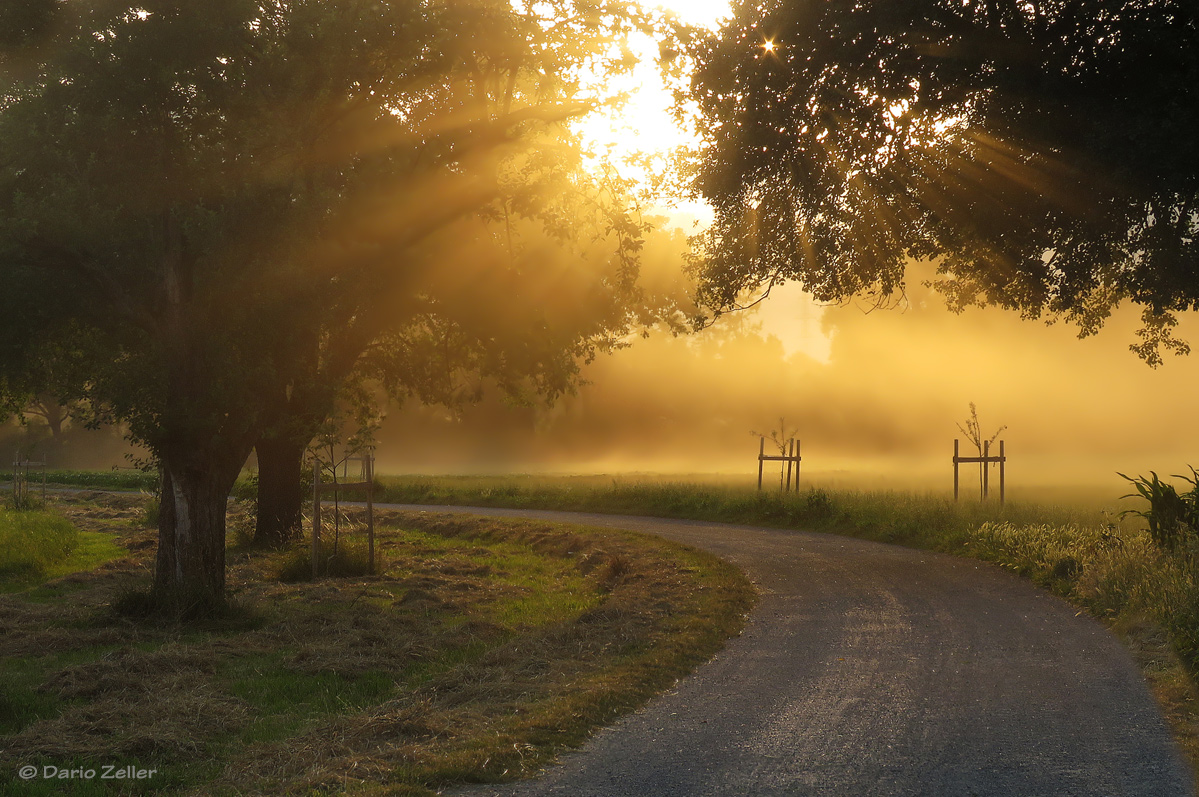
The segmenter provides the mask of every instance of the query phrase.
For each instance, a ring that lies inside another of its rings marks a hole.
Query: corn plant
[[[1191,484],[1190,491],[1180,494],[1173,485],[1160,479],[1155,472],[1150,471],[1150,477],[1129,477],[1122,473],[1117,474],[1132,483],[1136,491],[1121,498],[1144,498],[1150,505],[1145,509],[1128,509],[1120,513],[1121,518],[1132,515],[1145,519],[1148,524],[1151,538],[1162,549],[1173,552],[1188,538],[1199,536],[1199,473],[1191,466],[1191,476],[1175,475]]]

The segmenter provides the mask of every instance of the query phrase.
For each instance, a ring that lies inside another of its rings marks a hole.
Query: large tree
[[[162,464],[163,490],[154,591],[163,603],[183,607],[220,601],[224,591],[225,498],[252,447],[281,427],[290,399],[305,390],[334,391],[373,343],[409,326],[439,303],[438,290],[462,264],[429,256],[434,234],[503,200],[506,175],[566,117],[582,109],[563,76],[584,53],[570,35],[591,30],[591,46],[619,26],[623,6],[592,2],[530,3],[525,10],[504,0],[444,3],[431,0],[222,0],[210,3],[162,2],[36,3],[26,35],[6,51],[0,99],[0,280],[6,287],[3,372],[21,374],[50,346],[85,353],[86,375],[75,386],[80,398],[124,421]],[[548,27],[535,10],[553,7],[562,18]]]
[[[884,298],[902,287],[905,260],[911,257],[939,257],[940,286],[955,306],[990,302],[1035,317],[1045,313],[1076,321],[1084,334],[1096,330],[1117,303],[1126,299],[1145,307],[1143,340],[1133,347],[1152,364],[1160,361],[1160,348],[1186,349],[1169,335],[1174,313],[1199,306],[1199,149],[1193,145],[1199,118],[1199,7],[1188,0],[771,0],[738,3],[724,28],[690,46],[695,69],[689,92],[706,140],[694,186],[717,209],[701,273],[701,296],[716,313],[736,307],[780,281],[795,280],[824,301],[866,292]]]
[[[437,264],[454,263],[454,268],[429,268],[436,276],[425,284],[420,300],[388,315],[385,333],[372,339],[367,347],[341,345],[341,329],[313,330],[313,344],[302,367],[274,400],[278,416],[256,444],[258,471],[256,541],[266,544],[283,544],[298,533],[303,500],[301,470],[306,448],[332,410],[340,390],[351,389],[360,397],[366,380],[396,400],[410,399],[457,408],[480,397],[480,386],[485,382],[518,402],[553,399],[573,388],[580,363],[618,345],[628,328],[671,319],[669,299],[645,294],[636,283],[639,255],[645,226],[623,185],[588,175],[571,141],[550,141],[508,174],[504,196],[475,213],[451,222],[409,251],[409,258]]]

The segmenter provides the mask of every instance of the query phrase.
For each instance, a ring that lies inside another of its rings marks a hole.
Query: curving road
[[[1065,602],[996,567],[963,559],[835,536],[701,522],[549,511],[386,505],[390,508],[527,517],[648,532],[710,551],[742,567],[763,593],[744,631],[708,664],[642,709],[601,732],[537,780],[458,790],[461,795],[605,797],[724,797],[728,795],[875,795],[1055,797],[1071,795],[1168,797],[1194,794],[1193,782],[1130,655],[1103,627]]]

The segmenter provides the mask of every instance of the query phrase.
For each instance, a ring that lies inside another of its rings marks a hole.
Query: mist
[[[911,264],[904,298],[894,309],[871,309],[858,303],[820,308],[796,289],[780,291],[753,310],[726,316],[696,336],[652,335],[584,367],[585,384],[550,407],[512,407],[491,396],[457,415],[437,408],[393,408],[380,438],[380,469],[387,472],[462,473],[517,472],[719,474],[756,481],[758,433],[778,430],[780,417],[802,442],[804,473],[817,482],[857,486],[950,488],[953,440],[960,437],[965,455],[973,448],[959,428],[975,401],[985,436],[1004,426],[1011,489],[1083,484],[1118,491],[1124,484],[1115,473],[1186,473],[1199,439],[1191,408],[1197,364],[1190,356],[1172,357],[1153,370],[1129,350],[1139,324],[1139,312],[1127,306],[1119,309],[1097,335],[1081,340],[1071,325],[1033,320],[996,308],[972,308],[958,315],[947,310],[941,297],[922,283],[934,274],[930,264]],[[660,248],[648,251],[646,269],[662,284],[683,253]],[[1199,326],[1193,314],[1181,317],[1179,335],[1199,341]]]

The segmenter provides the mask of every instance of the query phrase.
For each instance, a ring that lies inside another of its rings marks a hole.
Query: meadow
[[[375,502],[537,508],[697,519],[839,534],[979,559],[1013,571],[1097,617],[1122,638],[1136,658],[1192,761],[1199,761],[1199,700],[1194,685],[1199,669],[1199,539],[1190,536],[1172,551],[1154,543],[1141,517],[1121,516],[1121,510],[1146,508],[1141,498],[1120,500],[1121,493],[1092,490],[1039,490],[1035,500],[979,501],[976,497],[955,502],[946,492],[885,491],[808,486],[791,493],[732,483],[716,477],[677,479],[667,477],[609,476],[383,476],[378,479]]]
[[[155,533],[146,523],[146,495],[84,493],[52,497],[47,512],[0,513],[17,531],[4,538],[38,564],[0,571],[0,621],[0,737],[0,792],[36,795],[141,793],[280,794],[334,793],[424,795],[456,782],[508,780],[534,771],[614,717],[634,708],[708,658],[740,629],[755,597],[752,585],[734,568],[707,554],[646,536],[557,524],[385,513],[378,517],[378,572],[314,581],[293,578],[305,547],[282,551],[257,550],[239,542],[250,522],[243,503],[231,502],[228,572],[231,606],[224,615],[176,623],[139,615],[155,549]],[[154,772],[136,780],[16,778],[19,767],[89,770],[105,764]],[[69,575],[58,575],[91,534],[108,543],[103,556],[77,561]],[[50,548],[38,542],[41,529],[59,532]]]

